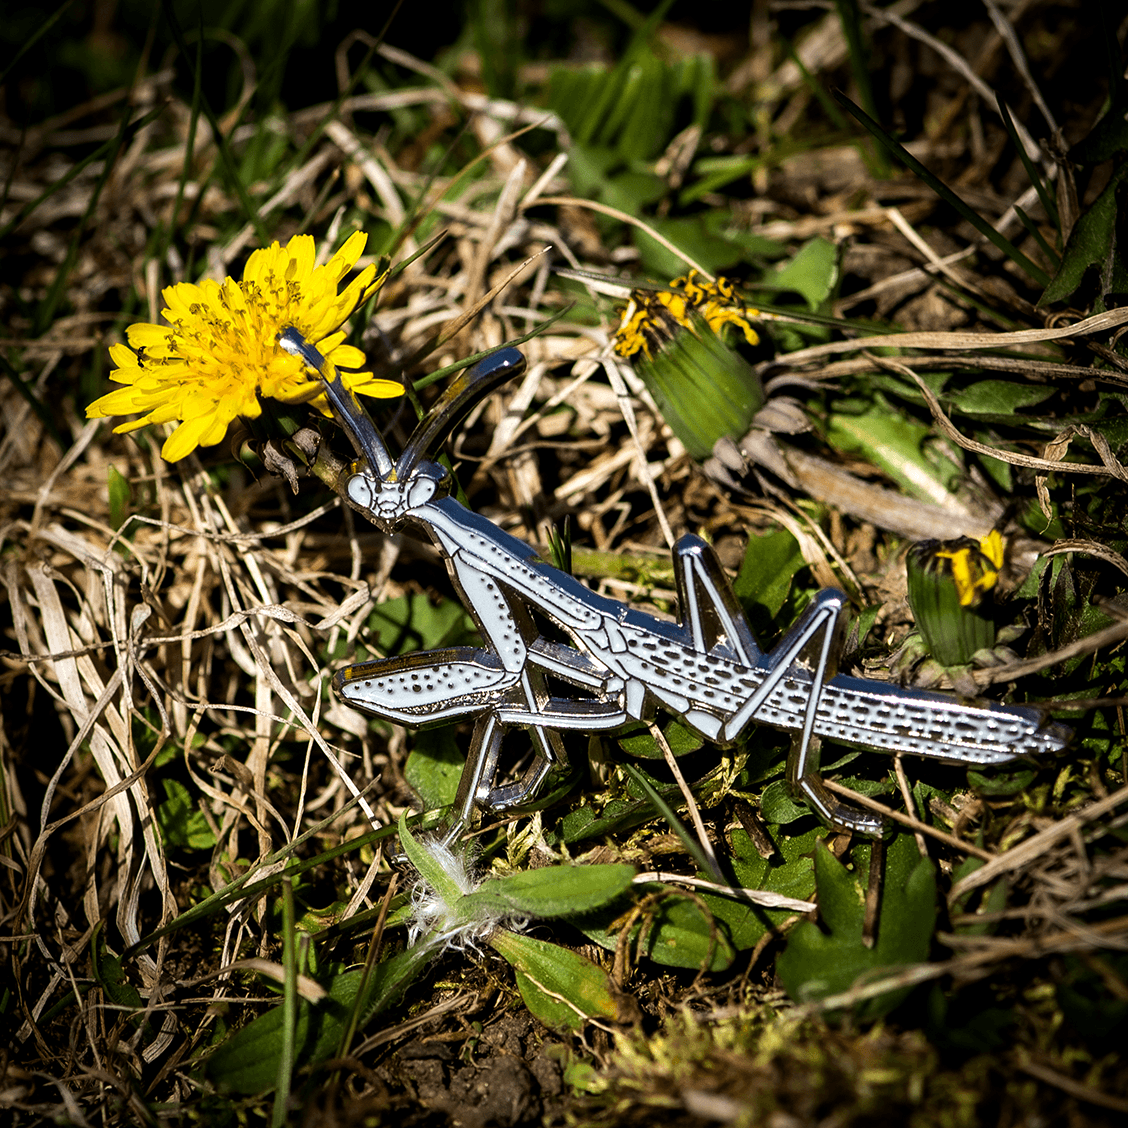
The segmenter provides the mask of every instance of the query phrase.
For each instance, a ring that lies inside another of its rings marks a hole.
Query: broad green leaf
[[[803,297],[812,312],[817,312],[831,295],[837,285],[839,276],[838,249],[834,244],[819,235],[801,247],[791,260],[773,273],[767,274],[760,282],[761,287],[781,292],[794,292]]]
[[[858,455],[884,471],[911,496],[937,504],[945,504],[949,497],[949,485],[953,483],[957,473],[956,465],[947,462],[941,471],[923,454],[923,442],[931,434],[930,427],[904,416],[881,397],[858,413],[833,412],[827,419],[826,441],[838,451]]]
[[[1097,199],[1080,217],[1070,233],[1059,268],[1037,304],[1044,306],[1067,300],[1081,287],[1089,270],[1095,269],[1098,275],[1099,293],[1102,299],[1113,293],[1121,294],[1128,289],[1128,268],[1123,247],[1118,245],[1117,234],[1123,227],[1122,215],[1126,206],[1123,196],[1123,187],[1128,177],[1128,162],[1121,164]]]
[[[1013,417],[1020,409],[1036,405],[1057,393],[1057,388],[1051,385],[1030,385],[1013,381],[981,380],[941,398],[954,410],[966,415],[985,416],[996,416],[998,422],[1013,422]]]
[[[210,850],[216,845],[216,839],[206,817],[193,801],[188,788],[177,780],[165,777],[160,780],[167,798],[155,808],[155,816],[166,846],[172,848],[199,850]]]
[[[616,152],[608,147],[577,143],[569,151],[568,171],[572,181],[574,191],[584,197],[599,197],[611,171],[618,163]]]
[[[420,798],[424,810],[433,810],[448,806],[454,802],[460,777],[466,760],[466,750],[459,746],[457,725],[446,725],[437,728],[421,730],[416,735],[404,769],[404,777]]]
[[[646,171],[627,170],[615,174],[604,181],[600,195],[601,200],[608,205],[630,214],[638,214],[662,197],[666,188],[664,180]]]
[[[546,1025],[558,1029],[580,1030],[589,1019],[600,1018],[614,1022],[621,1018],[618,993],[608,973],[592,961],[569,949],[525,935],[499,930],[490,936],[488,942],[514,968],[519,989],[527,1007],[533,1015]]]
[[[912,836],[900,835],[887,847],[876,943],[871,949],[862,942],[865,912],[863,884],[819,842],[815,851],[815,869],[820,919],[825,931],[811,921],[801,921],[789,934],[787,947],[777,961],[777,973],[786,990],[796,1001],[809,1002],[846,991],[858,981],[883,978],[891,968],[927,960],[936,916],[936,883],[932,862],[921,857]],[[904,988],[861,1003],[856,1010],[860,1018],[876,1018],[897,1006],[909,992]]]
[[[435,953],[430,945],[417,945],[373,967],[366,983],[363,968],[340,973],[329,982],[328,997],[316,1005],[299,998],[294,1044],[296,1067],[310,1067],[341,1052],[341,1043],[354,1013],[357,1017],[357,1029],[361,1031],[374,1015],[392,1005]],[[248,1094],[265,1092],[275,1087],[282,1044],[283,1008],[277,1005],[229,1037],[209,1056],[205,1068],[208,1079],[221,1089]]]
[[[768,891],[802,900],[810,900],[815,890],[814,859],[815,844],[828,832],[821,825],[799,836],[774,835],[780,856],[770,859],[762,858],[743,829],[732,831],[733,856],[730,861],[735,878],[741,887]],[[751,949],[769,929],[776,928],[796,913],[789,909],[767,909],[745,901],[706,892],[704,899],[715,917],[724,922],[734,945],[739,950]]]
[[[502,877],[487,879],[476,891],[460,899],[459,910],[474,914],[478,908],[495,914],[513,913],[530,916],[535,919],[585,915],[618,897],[630,886],[636,872],[634,866],[623,864],[560,865],[519,872]]]
[[[741,246],[721,233],[717,221],[710,222],[706,214],[699,215],[648,220],[648,224],[703,268],[714,274],[741,261],[743,255]],[[636,228],[632,236],[640,254],[640,264],[643,272],[657,279],[671,279],[686,273],[689,268],[685,260],[669,251],[645,232]]]
[[[381,603],[371,611],[368,624],[375,645],[382,654],[395,654],[472,643],[478,639],[476,626],[462,604],[452,599],[445,599],[434,605],[422,592]]]
[[[676,890],[654,883],[640,887],[639,893],[651,893],[665,890],[668,894],[645,919],[636,921],[631,928],[630,947],[635,952],[640,935],[644,936],[642,955],[660,965],[697,970],[722,971],[729,967],[735,957],[735,950],[724,928],[712,912],[704,912],[698,902]],[[600,914],[601,919],[589,925],[584,921],[580,930],[592,941],[609,950],[615,950],[620,940],[620,933],[609,930],[616,916],[622,915],[623,909],[621,905],[610,913]]]
[[[616,741],[623,752],[629,755],[645,759],[662,759],[664,754],[646,727],[639,726],[629,731],[629,735],[618,737]],[[704,739],[692,730],[676,721],[670,721],[662,731],[675,758],[699,750],[704,744]]]
[[[788,596],[794,576],[806,565],[795,537],[785,529],[776,529],[759,535],[750,534],[741,568],[732,587],[737,598],[746,612],[755,607],[763,608],[770,620],[777,616]]]
[[[790,785],[784,780],[777,780],[767,786],[762,793],[760,801],[761,814],[766,823],[784,826],[805,817],[810,817],[812,811],[806,806],[796,802],[792,796]]]

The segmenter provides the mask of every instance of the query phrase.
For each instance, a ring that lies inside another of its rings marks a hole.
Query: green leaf
[[[930,428],[901,414],[879,395],[874,402],[858,412],[835,411],[827,418],[826,440],[836,451],[858,455],[881,469],[911,496],[937,504],[946,504],[949,498],[949,484],[956,478],[957,466],[946,462],[940,470],[927,458],[923,450],[924,441],[931,433]]]
[[[629,730],[627,735],[618,737],[616,741],[622,751],[629,755],[644,759],[662,759],[665,755],[648,729],[641,725]],[[676,721],[671,721],[663,728],[663,733],[674,756],[679,757],[696,751],[703,747],[704,741],[702,737],[686,726]]]
[[[741,261],[744,251],[739,243],[721,232],[721,224],[725,217],[710,218],[710,212],[698,215],[647,220],[649,225],[706,270],[714,274]],[[656,278],[669,279],[685,274],[688,267],[685,259],[672,253],[641,229],[635,228],[632,236],[640,254],[640,264],[643,271]]]
[[[960,414],[982,416],[997,416],[999,422],[1013,422],[1013,416],[1020,409],[1037,405],[1057,393],[1057,388],[1047,385],[1031,385],[1012,381],[990,380],[979,380],[956,392],[943,396],[942,400]]]
[[[608,973],[592,961],[569,949],[525,935],[499,930],[490,936],[488,942],[515,970],[518,987],[529,1011],[545,1025],[557,1029],[581,1030],[587,1021],[597,1018],[615,1022],[621,1018],[618,993]]]
[[[112,528],[118,530],[122,527],[129,515],[132,492],[130,482],[111,464],[107,470],[107,480],[109,500],[110,522]]]
[[[435,850],[412,834],[407,824],[407,812],[403,811],[399,817],[398,832],[403,849],[409,861],[419,872],[424,881],[430,886],[446,905],[453,908],[466,894],[457,876],[452,876],[448,868],[450,851],[445,849]]]
[[[838,249],[834,244],[820,236],[816,236],[801,247],[791,260],[773,273],[766,274],[759,284],[762,288],[783,292],[795,292],[804,298],[812,312],[818,312],[834,291],[839,279]]]
[[[747,613],[754,608],[763,608],[768,619],[774,619],[782,608],[790,591],[792,579],[806,564],[797,541],[791,533],[781,528],[760,535],[750,534],[741,567],[733,586],[734,594]]]
[[[793,799],[789,784],[783,780],[777,780],[767,786],[761,796],[760,805],[762,817],[766,823],[784,826],[809,816],[811,812],[809,808]]]
[[[644,945],[640,954],[660,965],[697,970],[721,971],[729,968],[737,952],[710,907],[705,912],[698,902],[680,891],[655,883],[640,887],[640,892],[668,894],[645,919],[635,922],[631,929],[630,944],[633,951],[640,935],[644,935]],[[582,926],[581,931],[592,941],[609,950],[615,950],[620,940],[619,933],[609,930],[616,916],[621,915],[622,905],[602,919]]]
[[[298,1002],[294,1041],[295,1067],[312,1066],[342,1052],[341,1042],[355,1013],[359,1031],[378,1013],[393,1004],[434,955],[433,946],[417,945],[375,966],[365,981],[364,969],[355,969],[338,974],[329,983],[328,996],[316,1005],[302,998]],[[220,1089],[249,1094],[265,1092],[275,1087],[283,1041],[284,1008],[277,1005],[235,1033],[212,1053],[205,1066],[206,1076]]]
[[[473,913],[480,907],[490,914],[514,913],[532,917],[536,919],[584,915],[617,898],[631,885],[636,872],[633,866],[625,864],[604,864],[600,865],[564,865],[544,867],[486,880],[476,891],[461,898],[458,910]]]
[[[1079,289],[1090,269],[1097,270],[1101,300],[1128,292],[1128,266],[1125,261],[1125,248],[1118,245],[1118,237],[1124,225],[1121,216],[1125,209],[1122,190],[1128,176],[1128,161],[1117,169],[1098,198],[1080,217],[1069,235],[1059,268],[1037,304],[1044,306],[1065,301]]]
[[[744,830],[732,831],[733,856],[730,861],[735,878],[741,887],[768,891],[802,900],[810,900],[815,890],[815,879],[813,853],[816,843],[828,833],[820,825],[799,836],[776,836],[778,855],[769,859],[762,858]],[[767,909],[745,901],[706,892],[703,897],[715,917],[724,922],[734,945],[739,951],[751,948],[770,930],[796,914],[790,909]]]
[[[166,847],[196,850],[209,850],[215,847],[216,838],[206,817],[197,807],[187,787],[178,781],[170,778],[162,778],[161,783],[167,799],[156,807],[155,816]]]
[[[136,1011],[143,1010],[145,1004],[137,988],[127,981],[121,959],[110,953],[106,945],[104,925],[99,920],[92,933],[90,943],[91,971],[95,981],[103,991],[108,1001],[118,1007]]]
[[[1003,797],[1019,794],[1031,785],[1037,774],[1034,768],[1022,768],[1011,771],[996,770],[989,776],[969,768],[967,775],[969,784],[975,788],[978,794],[988,797]]]
[[[394,654],[474,643],[479,639],[475,624],[460,602],[448,598],[434,604],[423,593],[417,593],[382,603],[373,609],[368,624],[375,645],[382,654]]]
[[[820,841],[815,850],[815,870],[820,918],[826,931],[811,921],[802,921],[789,934],[788,945],[777,961],[777,973],[786,990],[796,1001],[809,1002],[846,991],[858,981],[883,978],[891,968],[924,961],[928,956],[936,915],[936,883],[932,862],[921,856],[911,835],[899,835],[887,848],[876,944],[868,949],[863,942],[864,892],[862,885]],[[889,1012],[907,996],[908,988],[883,994],[858,1005],[857,1012],[860,1018],[871,1019]],[[855,857],[862,856],[868,851],[856,850]]]
[[[455,799],[459,782],[466,758],[466,752],[459,746],[457,725],[447,725],[436,728],[421,730],[415,735],[413,748],[408,757],[404,770],[405,779],[418,795],[424,810],[433,810],[451,805]]]

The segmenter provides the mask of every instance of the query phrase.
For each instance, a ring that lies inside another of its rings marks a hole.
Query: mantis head
[[[395,528],[408,514],[449,489],[449,474],[443,467],[425,459],[430,450],[458,424],[470,410],[500,386],[525,370],[526,360],[516,348],[500,348],[458,375],[417,425],[398,460],[393,461],[381,435],[355,394],[340,380],[333,365],[293,327],[287,327],[279,336],[279,346],[301,359],[319,375],[336,418],[345,430],[359,456],[344,489],[348,502],[388,532]]]

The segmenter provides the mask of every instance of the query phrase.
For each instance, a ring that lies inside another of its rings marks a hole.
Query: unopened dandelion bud
[[[907,556],[908,596],[919,629],[933,657],[943,666],[966,665],[976,651],[993,647],[997,638],[992,593],[1003,564],[1004,544],[1000,533],[994,531],[980,540],[966,537],[948,541],[928,540],[912,545]]]
[[[756,315],[739,302],[731,285],[726,279],[702,283],[693,273],[673,281],[667,291],[634,291],[616,336],[615,349],[619,355],[628,358],[654,398],[667,424],[692,456],[702,460],[710,455],[718,438],[744,436],[765,399],[761,381],[746,360],[723,339],[728,326],[738,328],[751,346],[760,341],[751,319]]]

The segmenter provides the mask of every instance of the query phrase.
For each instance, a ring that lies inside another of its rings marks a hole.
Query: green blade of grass
[[[877,110],[870,74],[870,60],[862,29],[860,8],[857,0],[835,0],[835,7],[847,46],[851,72],[860,94],[863,105],[867,113],[876,118]]]
[[[0,228],[0,240],[4,239],[44,202],[76,178],[86,167],[97,161],[106,159],[108,154],[116,148],[122,139],[121,134],[117,134],[103,143],[94,151],[71,167],[67,172],[36,197],[19,209],[10,221]],[[154,108],[126,128],[125,139],[130,140],[140,128],[152,121],[164,111],[164,105]]]
[[[1015,126],[1008,107],[998,94],[995,100],[1004,125],[1017,151],[1024,168],[1050,221],[1057,230],[1060,240],[1061,230],[1060,216],[1055,203],[1038,169],[1028,155]]]
[[[226,135],[208,99],[201,91],[200,96],[200,105],[212,128],[215,142],[246,217],[255,229],[256,235],[264,247],[270,242],[263,219],[244,185]],[[188,46],[170,0],[162,0],[162,6],[176,45],[186,59],[190,56]]]
[[[1049,285],[1050,277],[1038,266],[980,216],[951,189],[886,132],[882,127],[851,100],[836,90],[835,95],[838,102],[854,116],[880,144],[932,189],[998,249],[1026,272],[1035,282],[1044,287]]]
[[[282,1128],[286,1122],[295,1060],[297,1009],[297,968],[294,901],[292,879],[288,876],[283,878],[281,891],[284,982],[282,1013],[281,1047],[271,1120],[271,1128]]]
[[[643,791],[657,812],[666,820],[702,873],[710,874],[715,869],[700,845],[690,833],[672,809],[650,783],[646,776],[632,765],[624,763],[621,767]]]

